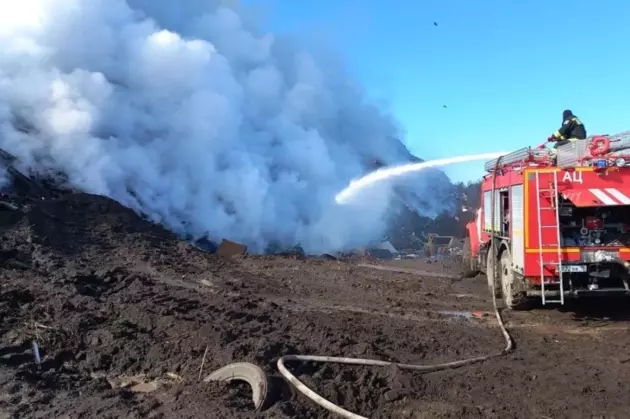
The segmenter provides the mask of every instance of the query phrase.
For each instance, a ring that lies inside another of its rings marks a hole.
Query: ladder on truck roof
[[[550,149],[539,149],[530,147],[526,147],[500,157],[501,159],[498,165],[499,170],[509,166],[549,166],[552,162],[550,158]],[[492,173],[497,165],[498,157],[485,163],[484,168],[488,173]]]
[[[500,170],[517,170],[526,167],[555,166],[563,168],[570,168],[582,166],[592,166],[593,161],[603,158],[615,159],[619,158],[623,158],[626,162],[630,163],[630,131],[626,131],[613,135],[593,135],[588,137],[584,140],[573,142],[557,147],[555,160],[552,156],[551,150],[547,148],[538,148],[526,147],[507,154],[501,157],[500,163],[497,168],[497,159],[490,160],[485,163],[484,168],[488,173],[492,173],[496,168]],[[593,156],[589,150],[589,146],[593,141],[602,138],[606,138],[610,143],[610,151],[603,156]],[[630,166],[629,163],[624,166]]]
[[[551,303],[559,303],[564,306],[564,291],[561,240],[559,212],[558,183],[558,170],[551,173],[553,179],[548,188],[540,189],[540,170],[535,170],[536,190],[536,210],[538,218],[538,235],[539,247],[538,245],[541,287],[542,304]],[[547,300],[545,294],[545,283],[544,260],[543,255],[545,249],[553,248],[557,248],[557,268],[559,279],[559,300]],[[553,229],[555,233],[556,243],[543,244],[543,233],[549,229]],[[554,224],[543,224],[543,215],[545,211],[553,211]],[[541,196],[544,192],[549,194],[549,206],[541,206]]]

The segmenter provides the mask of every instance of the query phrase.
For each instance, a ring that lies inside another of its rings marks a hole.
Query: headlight
[[[619,158],[615,160],[615,164],[617,167],[621,167],[625,166],[626,162],[624,158]]]
[[[598,263],[612,261],[617,258],[617,251],[595,250],[597,251],[581,251],[581,261],[588,263]]]

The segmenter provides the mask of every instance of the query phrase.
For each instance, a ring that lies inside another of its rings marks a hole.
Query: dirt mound
[[[63,194],[53,197],[20,201],[21,211],[0,210],[0,418],[208,418],[331,418],[329,413],[293,391],[277,376],[275,361],[284,354],[301,354],[363,357],[413,363],[434,363],[482,355],[502,349],[503,341],[491,316],[472,317],[460,314],[491,311],[483,277],[464,281],[454,276],[430,277],[417,271],[456,272],[455,266],[407,261],[387,262],[402,271],[379,270],[334,260],[293,257],[249,257],[225,259],[199,251],[109,199],[85,194]],[[368,368],[295,362],[288,365],[298,378],[328,399],[370,418],[473,418],[590,417],[595,414],[629,418],[630,392],[625,378],[628,373],[628,318],[578,317],[573,312],[510,314],[509,321],[519,347],[515,355],[464,369],[421,375],[390,368]],[[247,385],[204,383],[199,380],[221,366],[242,361],[254,362],[273,377],[270,401],[265,410],[255,414]],[[32,341],[37,341],[41,363],[35,361]]]
[[[205,352],[205,374],[235,360],[252,361],[264,367],[271,374],[275,374],[274,360],[283,354],[328,351],[338,354],[352,346],[358,355],[392,358],[400,341],[366,336],[378,330],[390,335],[387,321],[358,326],[366,337],[350,336],[357,330],[352,313],[341,317],[320,313],[304,313],[301,321],[296,323],[294,301],[281,299],[272,289],[292,279],[264,274],[266,269],[284,264],[296,280],[303,268],[313,268],[317,273],[335,261],[310,261],[300,258],[255,257],[231,261],[203,253],[178,240],[173,234],[147,221],[121,205],[103,197],[84,194],[68,194],[55,199],[27,202],[21,211],[6,211],[0,214],[0,238],[3,268],[0,295],[1,336],[0,383],[2,407],[20,417],[90,416],[98,413],[99,417],[208,417],[250,416],[253,408],[246,387],[199,383],[199,369]],[[362,412],[377,408],[381,401],[396,401],[412,390],[400,377],[405,375],[385,370],[354,371],[319,365],[296,365],[296,373],[336,401]],[[275,385],[276,399],[269,410],[284,417],[307,417],[322,410],[300,398],[292,400],[286,385]],[[41,364],[34,362],[32,342],[37,341]],[[151,387],[149,395],[132,389],[140,383]],[[337,272],[340,280],[347,272]]]

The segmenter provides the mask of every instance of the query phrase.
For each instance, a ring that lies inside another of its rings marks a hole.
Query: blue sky
[[[334,47],[371,95],[388,107],[406,130],[405,142],[413,153],[426,159],[484,152],[505,151],[541,143],[560,125],[562,111],[568,108],[581,118],[590,134],[630,130],[630,1],[626,0],[474,0],[310,0],[248,0],[264,9],[266,26],[275,31],[300,33],[305,37],[335,43]],[[483,162],[453,166],[445,170],[453,180],[475,180],[483,174]]]

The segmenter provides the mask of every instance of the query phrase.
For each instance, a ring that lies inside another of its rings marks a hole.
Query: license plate
[[[577,273],[587,272],[587,266],[585,265],[563,265],[562,264],[561,269],[562,272]]]

